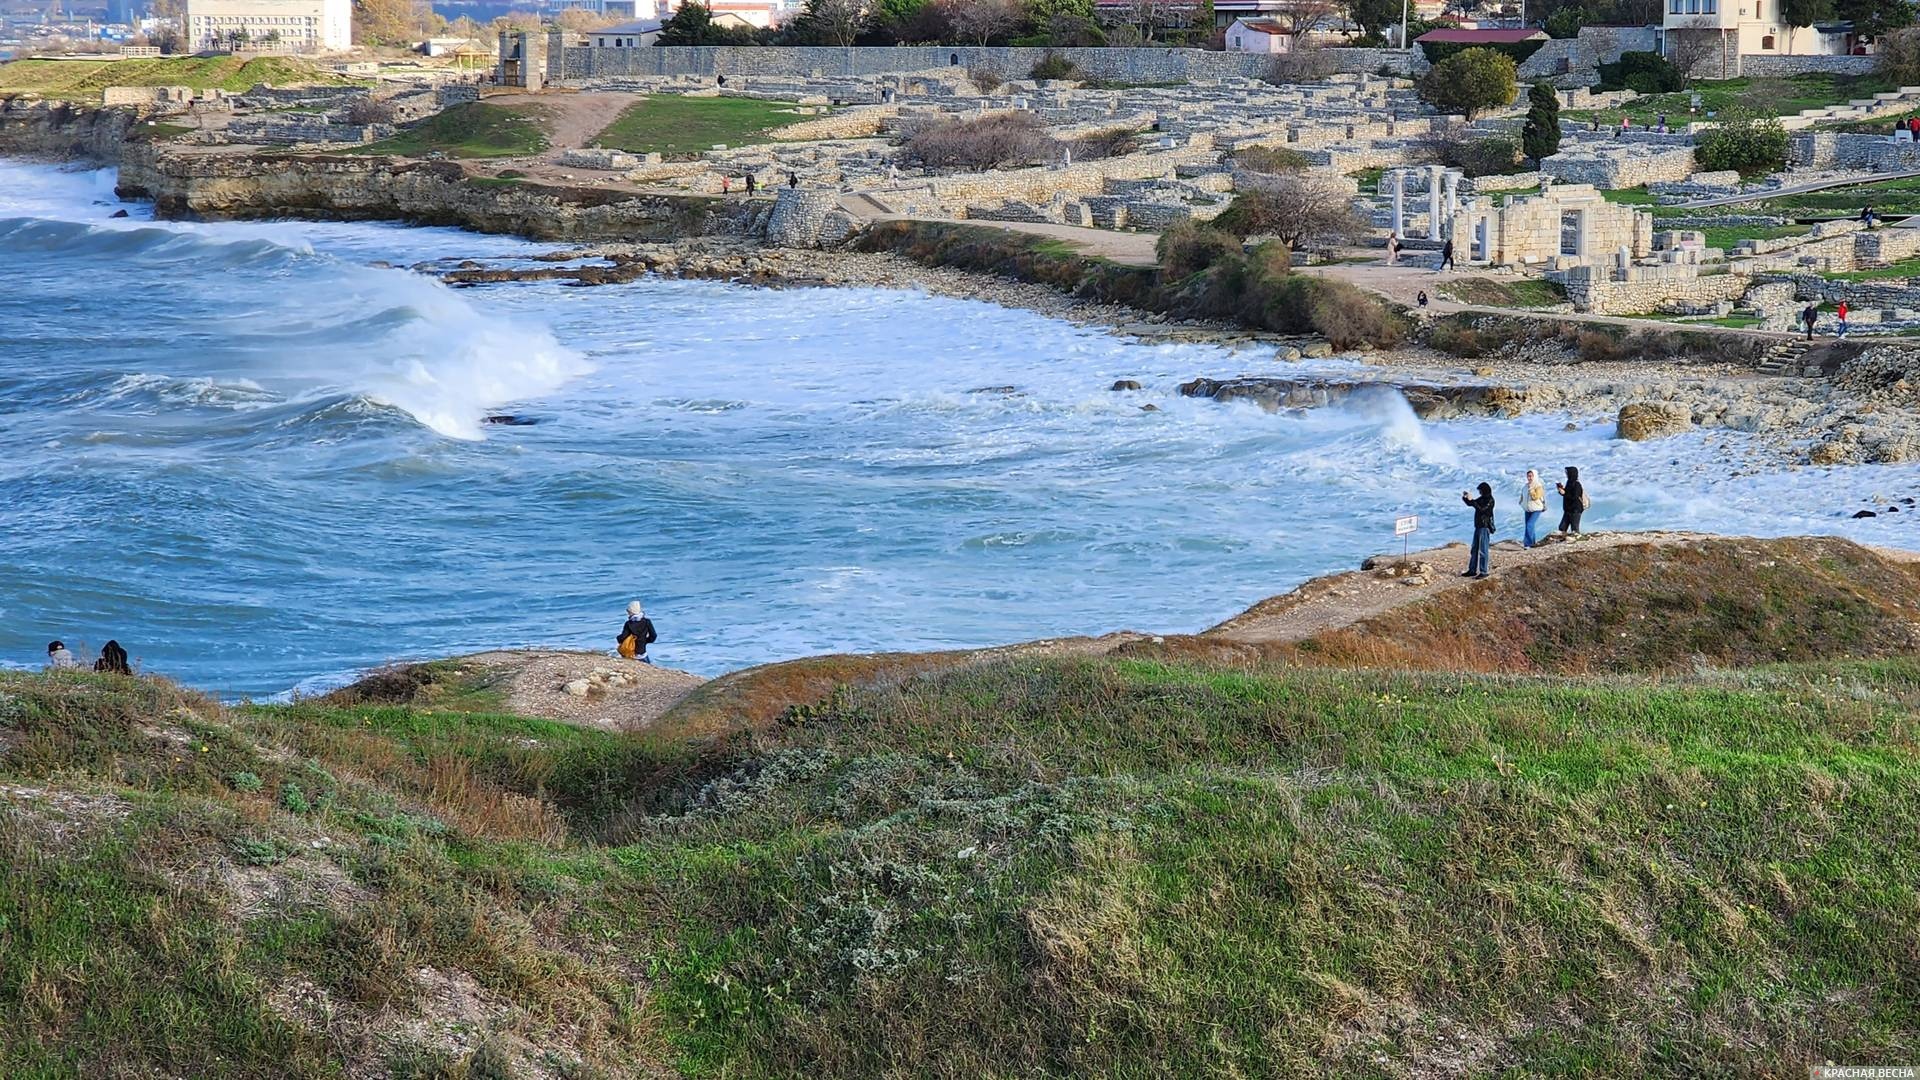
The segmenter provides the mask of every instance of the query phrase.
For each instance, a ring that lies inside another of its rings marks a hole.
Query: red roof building
[[[1516,44],[1523,42],[1548,39],[1549,35],[1542,30],[1535,28],[1480,29],[1439,28],[1429,31],[1415,39],[1419,43],[1453,43],[1477,45]]]

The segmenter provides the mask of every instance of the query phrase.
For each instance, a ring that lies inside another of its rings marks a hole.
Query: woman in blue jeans
[[[1537,523],[1546,508],[1544,483],[1538,478],[1536,470],[1529,469],[1526,474],[1525,495],[1523,504],[1524,514],[1524,547],[1531,548],[1537,544]]]
[[[1478,498],[1467,492],[1462,493],[1463,503],[1474,509],[1474,521],[1473,538],[1468,568],[1462,576],[1482,578],[1489,576],[1490,566],[1489,560],[1491,537],[1494,527],[1494,512],[1495,500],[1489,483],[1483,482],[1478,485]]]

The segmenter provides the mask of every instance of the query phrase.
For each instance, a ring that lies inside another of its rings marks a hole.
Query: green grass
[[[547,139],[536,119],[524,113],[502,106],[476,102],[455,105],[399,132],[394,137],[357,148],[352,153],[397,155],[418,157],[436,153],[455,158],[481,158],[523,156],[539,153],[547,147]]]
[[[1831,273],[1824,275],[1828,279],[1846,281],[1868,281],[1906,278],[1920,276],[1920,257],[1913,257],[1882,267],[1846,272]]]
[[[1902,658],[1649,677],[1532,678],[1330,670],[1175,658],[1173,642],[1118,659],[1026,658],[940,670],[846,666],[840,688],[794,692],[784,713],[694,739],[588,730],[500,713],[498,688],[457,663],[395,673],[358,698],[229,710],[147,679],[0,675],[0,1001],[0,1076],[516,1075],[861,1076],[1430,1075],[1471,1067],[1482,1075],[1795,1074],[1809,1060],[1900,1061],[1920,1056],[1920,989],[1910,961],[1920,898],[1920,662]],[[447,987],[467,980],[476,1006],[451,1013]]]
[[[670,95],[644,97],[629,107],[596,138],[594,145],[637,153],[657,152],[672,157],[694,156],[717,144],[733,147],[774,141],[778,128],[810,118],[794,112],[791,103],[742,98],[700,98]]]
[[[1470,278],[1452,282],[1446,287],[1446,291],[1453,299],[1474,305],[1522,308],[1554,307],[1568,302],[1564,288],[1552,282],[1532,278],[1510,281],[1481,278]]]
[[[0,64],[0,95],[29,91],[46,97],[98,101],[104,88],[112,86],[160,86],[173,85],[241,92],[265,82],[277,86],[320,85],[368,85],[290,57],[262,57],[244,60],[235,56],[177,57],[107,61],[61,61],[25,59]]]
[[[1806,224],[1774,227],[1730,226],[1711,227],[1701,230],[1707,245],[1731,253],[1741,240],[1752,240],[1775,239],[1790,236],[1804,235],[1812,228]]]
[[[1663,113],[1673,128],[1694,120],[1706,121],[1709,114],[1751,101],[1776,116],[1793,116],[1804,110],[1870,97],[1875,93],[1897,89],[1892,83],[1876,73],[1862,76],[1807,74],[1784,79],[1759,80],[1747,78],[1696,82],[1690,91],[1640,96],[1623,107],[1601,110],[1570,110],[1563,113],[1563,123],[1589,123],[1597,114],[1603,127],[1617,126],[1623,112],[1632,117],[1635,127],[1652,126]],[[1698,94],[1702,102],[1698,116],[1688,116],[1691,95]]]

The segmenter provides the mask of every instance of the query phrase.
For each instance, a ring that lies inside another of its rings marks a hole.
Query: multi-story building
[[[1868,53],[1871,44],[1854,33],[1852,23],[1827,21],[1804,27],[1793,27],[1783,20],[1782,0],[1666,0],[1662,25],[1668,56],[1709,77],[1731,77],[1740,73],[1739,58],[1747,56],[1843,55]]]
[[[275,45],[298,53],[343,50],[352,48],[352,0],[186,0],[183,18],[185,37],[193,50],[226,49],[238,44]]]

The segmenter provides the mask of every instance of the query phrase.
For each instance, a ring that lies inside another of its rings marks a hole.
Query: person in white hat
[[[618,653],[623,657],[651,664],[646,652],[647,646],[658,639],[652,620],[645,617],[641,601],[636,600],[629,603],[626,610],[627,618],[617,639]]]

